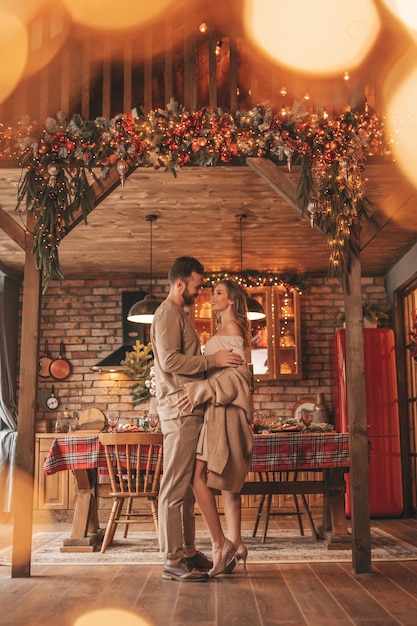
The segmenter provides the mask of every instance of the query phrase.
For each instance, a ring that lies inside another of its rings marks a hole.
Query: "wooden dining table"
[[[351,548],[351,536],[349,532],[345,512],[345,473],[349,471],[349,435],[331,432],[321,433],[299,433],[281,432],[255,435],[252,460],[249,474],[242,490],[243,495],[284,494],[323,494],[322,524],[317,528],[317,535],[326,542],[327,548]],[[57,436],[53,441],[43,468],[46,476],[61,471],[72,471],[75,477],[77,497],[70,537],[64,539],[61,551],[95,551],[103,533],[99,524],[97,505],[100,477],[108,474],[104,449],[97,434]],[[267,478],[283,472],[292,473],[292,478],[287,480],[276,480]]]

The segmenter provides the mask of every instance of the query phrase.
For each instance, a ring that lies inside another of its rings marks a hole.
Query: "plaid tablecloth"
[[[317,470],[341,467],[349,467],[349,435],[337,433],[313,433],[309,434],[289,433],[281,434],[256,435],[251,466],[251,472],[257,472],[299,470]]]
[[[255,435],[253,456],[250,471],[256,472],[296,470],[316,470],[339,467],[349,467],[349,438],[347,434],[332,433],[320,434],[278,433],[280,434]],[[104,450],[98,439],[98,435],[69,435],[56,437],[53,441],[43,468],[46,475],[53,474],[59,471],[89,469],[97,468],[99,474],[107,474],[107,467]]]

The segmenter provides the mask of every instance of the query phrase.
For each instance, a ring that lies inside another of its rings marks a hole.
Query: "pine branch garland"
[[[302,163],[297,192],[297,201],[303,214],[308,210],[312,226],[315,222],[323,231],[330,249],[329,272],[342,278],[354,250],[350,233],[366,212],[365,182],[362,174],[367,157],[376,153],[389,154],[382,125],[376,116],[366,111],[360,114],[352,111],[332,120],[322,112],[312,115],[307,113],[302,104],[296,102],[292,112],[274,115],[269,105],[259,105],[248,112],[240,110],[233,114],[206,106],[191,114],[171,100],[165,111],[159,109],[134,118],[131,114],[119,115],[112,119],[98,118],[93,121],[85,121],[77,114],[68,122],[60,112],[56,118],[47,118],[44,130],[26,118],[14,130],[0,128],[0,144],[3,148],[2,154],[15,155],[25,171],[19,186],[17,208],[23,206],[38,217],[34,248],[36,266],[43,271],[42,283],[44,292],[55,275],[63,281],[58,254],[59,243],[79,208],[85,222],[94,205],[94,197],[89,182],[90,177],[99,180],[94,170],[99,171],[102,178],[122,160],[133,166],[163,167],[175,176],[178,169],[187,165],[243,164],[247,156],[268,158],[277,164],[286,164],[289,169],[297,162]]]

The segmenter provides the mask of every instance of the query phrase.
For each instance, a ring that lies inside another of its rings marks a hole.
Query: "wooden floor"
[[[353,575],[351,564],[312,563],[308,564],[250,564],[247,576],[240,572],[205,583],[182,583],[161,580],[161,566],[122,566],[110,565],[85,568],[78,566],[32,566],[31,578],[11,578],[10,567],[0,566],[0,626],[106,626],[110,624],[124,626],[224,626],[321,625],[413,625],[417,624],[417,561],[405,562],[379,562],[373,564],[373,574]],[[417,520],[413,519],[373,520],[372,524],[417,546]],[[4,523],[0,528],[0,548],[10,544],[12,528]],[[287,528],[294,523],[294,518],[280,517],[270,521],[270,528]],[[86,617],[91,611],[108,611],[108,620],[102,615]],[[53,525],[56,530],[65,530],[68,525],[61,523]],[[45,529],[45,525],[36,525],[34,532]]]

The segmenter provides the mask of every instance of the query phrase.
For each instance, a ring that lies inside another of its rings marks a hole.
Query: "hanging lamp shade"
[[[266,316],[265,312],[260,302],[246,294],[247,314],[247,318],[251,321],[259,320],[265,318]],[[236,217],[238,217],[240,222],[240,269],[241,275],[243,272],[243,225],[242,220],[246,218],[248,214],[237,214]]]
[[[265,318],[266,316],[265,312],[260,302],[254,298],[252,298],[246,294],[247,312],[247,316],[250,321],[260,320]]]
[[[130,322],[146,324],[152,324],[154,314],[161,302],[156,296],[152,294],[152,223],[157,220],[157,215],[148,215],[144,218],[150,223],[150,293],[146,295],[143,299],[133,304],[128,313],[127,318]]]
[[[156,296],[150,293],[145,296],[143,300],[136,302],[131,308],[128,314],[127,319],[132,322],[137,323],[152,324],[154,314],[161,302]]]

